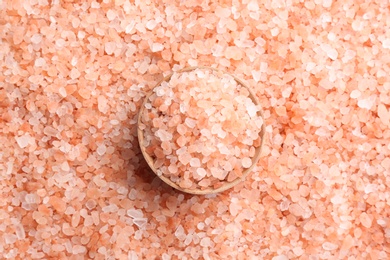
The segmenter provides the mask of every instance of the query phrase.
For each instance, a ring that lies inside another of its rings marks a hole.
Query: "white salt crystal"
[[[172,133],[170,133],[163,129],[158,129],[160,130],[157,130],[155,134],[160,140],[164,142],[164,141],[168,141],[172,140],[173,136]]]
[[[185,237],[185,231],[182,225],[179,225],[176,230],[174,234],[178,239],[182,239],[181,238]]]
[[[261,78],[261,72],[257,70],[252,70],[252,74],[253,78],[256,82],[259,82]]]
[[[97,151],[98,155],[99,155],[101,156],[105,154],[107,149],[105,145],[104,144],[100,144],[102,145],[99,145],[96,151]]]
[[[201,239],[200,244],[202,247],[210,247],[211,245],[211,241],[209,237],[205,237]]]
[[[111,21],[115,19],[117,15],[113,10],[109,9],[106,14],[109,21]]]
[[[177,165],[176,164],[172,164],[168,166],[168,170],[169,172],[175,174],[173,173],[177,173],[178,169]]]
[[[42,66],[46,65],[46,63],[45,59],[41,58],[37,58],[35,61],[34,65],[37,67],[42,67]]]
[[[225,163],[223,167],[224,170],[230,172],[232,169],[233,171],[233,168],[230,162],[225,162]]]
[[[25,237],[25,231],[23,225],[17,225],[15,229],[15,232],[18,239],[21,240],[25,239],[26,235]]]
[[[105,52],[109,55],[113,54],[116,48],[116,43],[114,42],[108,42],[104,44],[105,48]]]
[[[164,45],[160,43],[153,43],[151,47],[152,52],[158,52],[163,50],[164,49]]]
[[[7,168],[6,175],[10,175],[13,171],[13,167],[14,163],[13,161],[8,161],[7,164]]]
[[[24,148],[27,147],[28,143],[29,143],[30,137],[28,134],[24,134],[26,135],[23,135],[19,137],[15,137],[16,140],[18,145],[19,145],[20,148]]]
[[[282,91],[282,97],[287,98],[289,98],[291,94],[292,91],[292,87],[288,87]]]
[[[325,242],[322,244],[322,248],[325,250],[329,251],[334,250],[338,248],[338,245],[336,244],[334,244],[330,242]]]
[[[66,89],[64,87],[60,87],[59,89],[59,93],[62,97],[66,97],[67,95]]]
[[[186,118],[185,120],[185,124],[190,128],[194,128],[196,125],[196,120],[190,118]]]
[[[34,44],[38,44],[40,43],[42,39],[42,35],[40,34],[34,34],[31,38],[31,42]]]
[[[136,218],[138,219],[134,219],[133,222],[136,225],[141,229],[145,227],[147,223],[147,219],[145,218]]]
[[[327,55],[330,59],[335,60],[337,59],[338,55],[338,53],[336,49],[332,48],[327,51]]]
[[[200,167],[201,163],[200,165],[200,160],[197,158],[191,158],[190,162],[190,166],[193,167]]]
[[[312,70],[316,67],[316,63],[312,62],[308,62],[306,65],[306,71],[310,72]]]
[[[125,31],[126,33],[130,33],[134,28],[136,24],[136,21],[135,20],[131,20],[131,22],[126,26]]]
[[[187,152],[187,147],[184,146],[184,147],[179,148],[176,152],[177,155],[181,155]]]
[[[131,209],[127,210],[127,215],[133,218],[134,219],[138,219],[143,218],[144,215],[142,211],[137,209]]]
[[[383,39],[382,44],[383,48],[388,49],[390,49],[390,38],[388,38],[384,40]]]
[[[323,0],[322,4],[323,6],[323,7],[327,8],[331,7],[332,3],[332,0]]]
[[[377,191],[377,185],[375,184],[367,184],[364,188],[364,192],[367,194]]]
[[[226,8],[223,8],[218,5],[216,8],[215,13],[216,16],[220,18],[228,18],[231,14],[231,13],[230,9]]]
[[[256,106],[256,105],[251,102],[247,102],[246,105],[245,103],[246,109],[250,117],[255,117],[258,111],[257,107]]]
[[[361,96],[361,92],[358,90],[353,90],[352,92],[351,90],[350,97],[354,99],[361,97],[359,96]]]
[[[259,6],[257,2],[258,1],[252,1],[248,3],[247,8],[249,11],[257,12],[259,10]]]
[[[363,99],[359,100],[358,102],[358,106],[361,108],[370,110],[373,106],[375,104],[375,100],[376,100],[375,96],[370,96],[370,97]]]
[[[245,168],[249,168],[252,164],[252,160],[250,158],[246,157],[242,159],[242,166]]]
[[[150,30],[153,30],[157,25],[157,24],[156,20],[149,20],[146,24],[146,28]]]
[[[64,171],[69,171],[70,169],[70,167],[67,161],[64,161],[61,165],[61,169]]]
[[[204,178],[206,176],[207,172],[204,168],[198,168],[196,171],[200,178]]]
[[[36,198],[35,194],[26,194],[25,199],[26,203],[31,204],[38,202],[36,200]]]
[[[221,154],[227,155],[230,154],[230,151],[227,146],[220,143],[217,145],[217,146]]]
[[[338,205],[336,204],[340,204],[344,203],[345,199],[341,196],[338,194],[336,195],[335,196],[331,198],[331,201],[332,203]]]
[[[324,44],[322,45],[321,46],[322,50],[326,53],[329,58],[333,60],[336,60],[338,56],[338,54],[337,50],[328,44]]]

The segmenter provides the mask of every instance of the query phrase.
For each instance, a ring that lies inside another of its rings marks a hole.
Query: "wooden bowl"
[[[255,154],[252,159],[252,165],[244,170],[242,176],[238,178],[231,182],[225,181],[225,184],[216,189],[212,188],[200,189],[190,189],[182,188],[168,178],[163,175],[157,175],[157,170],[154,166],[154,162],[152,157],[146,152],[146,147],[143,146],[144,134],[141,125],[141,118],[143,113],[145,109],[145,105],[149,98],[153,93],[153,88],[146,96],[142,105],[139,112],[137,124],[137,129],[138,139],[143,156],[151,169],[160,179],[170,186],[174,188],[183,192],[193,194],[200,195],[211,194],[221,192],[233,187],[245,179],[259,160],[264,141],[265,129],[264,117],[262,111],[259,111],[258,114],[263,120],[263,124],[259,135],[261,139],[260,146],[256,147]],[[169,81],[174,73],[178,73],[190,71],[197,69],[207,69],[216,71],[220,71],[216,69],[210,67],[202,66],[197,67],[190,67],[180,70],[169,75],[157,83],[155,87],[159,86],[163,81]],[[260,105],[255,95],[251,90],[244,82],[233,75],[223,72],[224,74],[228,74],[234,78],[241,86],[246,88],[249,92],[249,97],[255,105]]]

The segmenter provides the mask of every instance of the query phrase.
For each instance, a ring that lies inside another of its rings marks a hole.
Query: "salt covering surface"
[[[389,259],[390,249],[390,94],[390,49],[389,10],[387,1],[282,1],[278,0],[266,1],[139,1],[117,0],[113,1],[31,0],[18,1],[2,0],[0,7],[0,259],[329,259]],[[186,66],[213,66],[244,79],[256,94],[265,112],[266,137],[262,158],[246,181],[232,189],[217,195],[197,196],[181,194],[164,185],[147,167],[141,156],[136,137],[136,118],[145,94],[165,75]]]

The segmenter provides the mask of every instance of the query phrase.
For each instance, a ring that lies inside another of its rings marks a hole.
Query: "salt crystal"
[[[364,188],[364,192],[367,194],[374,192],[378,191],[377,190],[377,185],[375,184],[367,184]]]
[[[198,168],[196,171],[200,178],[200,179],[204,178],[207,174],[207,171],[203,168]]]
[[[187,133],[187,129],[183,124],[179,124],[177,127],[177,132],[181,135],[185,135],[186,131]]]
[[[50,136],[56,136],[58,132],[59,131],[51,126],[47,126],[43,129],[45,130],[43,131],[45,135]]]
[[[164,45],[160,43],[153,43],[151,47],[152,52],[158,52],[163,50],[164,49]]]
[[[190,154],[186,153],[183,154],[178,156],[179,161],[184,165],[186,165],[190,162],[191,158],[192,158]]]
[[[28,146],[30,139],[30,135],[28,134],[23,135],[18,137],[15,137],[16,141],[20,148],[24,148]]]
[[[35,61],[34,65],[37,67],[42,67],[47,64],[46,63],[46,62],[44,58],[37,58]]]
[[[322,244],[322,248],[325,250],[330,251],[334,250],[338,248],[338,245],[330,242],[325,242]]]
[[[186,118],[185,120],[185,124],[190,128],[192,129],[193,128],[196,126],[196,120],[195,120],[191,118]]]
[[[231,11],[227,8],[223,8],[218,5],[217,6],[215,10],[215,15],[220,18],[227,18],[231,15]]]
[[[182,240],[181,237],[182,239],[184,235],[185,238],[185,231],[182,225],[179,225],[176,229],[175,233],[174,234],[176,238],[177,236],[177,238]]]
[[[360,97],[361,96],[361,92],[358,90],[353,90],[352,92],[351,90],[350,96],[351,98],[356,99]]]
[[[251,102],[247,102],[245,106],[246,106],[246,109],[250,117],[255,117],[257,114],[258,110],[256,106]]]
[[[230,154],[230,151],[227,146],[220,143],[220,144],[217,145],[218,148],[221,154],[227,155]]]
[[[242,166],[245,168],[249,168],[252,164],[252,160],[250,158],[246,157],[242,159]]]
[[[59,93],[63,98],[67,96],[67,93],[65,88],[64,87],[60,87],[59,89]]]
[[[360,216],[359,218],[361,222],[361,223],[364,227],[369,228],[372,226],[372,219],[370,215],[369,215],[365,212],[363,212]]]
[[[134,219],[133,222],[137,227],[138,225],[138,228],[142,229],[146,226],[147,222],[147,219],[145,218],[136,218],[138,219]]]
[[[323,0],[322,5],[324,8],[330,8],[332,4],[332,0]]]
[[[250,1],[247,6],[247,9],[250,11],[256,12],[259,11],[259,6],[257,2],[258,1]]]
[[[201,163],[200,165],[200,160],[197,158],[191,158],[190,162],[190,166],[193,167],[200,167]]]
[[[156,135],[160,140],[164,142],[164,141],[168,141],[172,140],[173,136],[172,133],[168,132],[167,131],[163,129],[158,129],[160,130],[157,130],[155,134],[156,134]]]
[[[7,171],[5,173],[6,175],[10,175],[12,172],[14,168],[14,163],[13,161],[9,161],[8,163],[7,161]]]
[[[103,155],[106,153],[107,149],[107,148],[104,144],[100,144],[102,145],[99,145],[96,151],[97,151],[98,155],[102,156]]]
[[[174,174],[178,172],[178,167],[174,164],[172,164],[168,166],[168,168],[169,172]]]
[[[337,59],[338,55],[338,53],[336,49],[332,47],[328,44],[324,44],[322,45],[321,46],[321,47],[323,50],[327,55],[330,59],[335,60]]]
[[[25,199],[26,203],[31,204],[32,204],[37,202],[36,197],[36,195],[34,194],[26,194]]]
[[[146,28],[150,30],[153,30],[157,25],[157,24],[156,20],[149,20],[146,24]]]
[[[376,98],[375,96],[370,96],[370,97],[363,99],[358,100],[358,106],[361,108],[369,110],[374,106]]]
[[[69,167],[68,161],[66,161],[61,164],[61,169],[64,171],[69,171],[70,169],[70,165]]]
[[[388,39],[384,39],[382,42],[382,44],[383,48],[388,49],[390,49],[390,38],[386,38]]]
[[[34,34],[31,38],[31,42],[34,44],[38,44],[42,41],[42,37],[43,38],[41,34]]]
[[[70,75],[69,75],[71,79],[75,79],[79,78],[81,74],[78,70],[77,68],[72,68],[70,72]]]
[[[386,107],[384,104],[379,104],[378,107],[377,112],[378,110],[378,115],[381,120],[383,124],[389,126],[390,124],[390,112]]]
[[[127,211],[127,215],[133,218],[134,219],[139,219],[144,217],[144,215],[142,211],[140,210],[134,209],[130,209],[128,210]]]
[[[113,54],[116,48],[116,43],[114,42],[106,42],[104,46],[105,46],[105,52],[109,55]]]
[[[210,247],[211,245],[211,239],[209,237],[205,237],[201,239],[200,244],[202,247]]]
[[[23,225],[16,225],[15,230],[16,235],[18,240],[22,240],[26,238],[25,231]]]

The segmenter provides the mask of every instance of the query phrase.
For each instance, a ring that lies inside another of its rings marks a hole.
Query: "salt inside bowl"
[[[255,96],[241,80],[227,73],[208,67],[193,67],[176,72],[163,79],[146,97],[140,111],[138,119],[138,137],[142,153],[151,169],[167,184],[181,191],[194,194],[207,194],[221,192],[234,186],[246,177],[259,159],[265,132],[265,127],[260,106]]]

